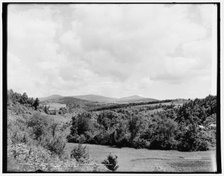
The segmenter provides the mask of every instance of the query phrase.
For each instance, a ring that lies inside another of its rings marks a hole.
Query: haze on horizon
[[[150,98],[162,99],[177,98],[201,98],[211,94],[216,96],[216,65],[217,57],[216,20],[216,6],[212,4],[208,5],[165,5],[161,4],[127,5],[76,5],[36,5],[32,4],[26,5],[16,5],[10,4],[8,8],[8,55],[7,60],[8,68],[8,88],[21,93],[26,92],[29,96],[38,97],[44,97],[56,94],[67,96],[93,94],[116,98],[137,95]]]

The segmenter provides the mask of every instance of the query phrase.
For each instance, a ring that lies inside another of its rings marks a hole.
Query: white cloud
[[[203,97],[211,92],[211,66],[213,53],[212,36],[211,31],[213,27],[212,15],[216,6],[210,5],[91,5],[53,5],[49,6],[37,5],[18,6],[14,5],[9,7],[9,52],[11,56],[8,58],[10,65],[8,70],[9,74],[9,86],[20,91],[25,90],[33,96],[45,96],[56,93],[67,95],[94,93],[117,97],[135,94],[157,98],[194,97]],[[23,86],[18,81],[18,76],[28,78],[23,80]]]

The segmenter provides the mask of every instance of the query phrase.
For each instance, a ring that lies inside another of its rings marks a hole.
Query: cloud
[[[31,94],[37,96],[45,96],[56,93],[67,95],[93,93],[116,97],[134,94],[140,94],[144,96],[152,96],[156,98],[196,96],[205,96],[211,92],[212,69],[211,64],[213,57],[212,41],[214,37],[211,32],[215,26],[213,26],[213,16],[215,6],[211,5],[139,5],[33,5],[9,6],[8,32],[9,36],[9,60],[10,66],[8,70],[9,74],[9,86],[22,91],[23,87]],[[24,77],[23,86],[18,81],[18,77]],[[193,86],[195,81],[199,82],[197,88]],[[166,91],[162,90],[160,87],[166,86]],[[203,87],[204,91],[200,91]]]
[[[159,78],[160,73],[169,76],[170,70],[173,66],[177,68],[179,64],[185,65],[189,61],[193,67],[200,60],[200,56],[188,59],[176,59],[180,56],[167,59],[167,55],[174,53],[177,47],[184,45],[183,51],[186,57],[188,57],[185,50],[186,46],[196,47],[195,52],[201,52],[201,49],[197,49],[199,44],[203,47],[204,43],[199,41],[206,38],[207,30],[202,26],[190,21],[186,14],[188,7],[180,8],[180,6],[174,6],[169,8],[165,8],[160,6],[118,6],[114,5],[109,7],[99,5],[93,6],[82,6],[74,11],[75,16],[79,15],[77,20],[73,21],[73,30],[77,32],[72,34],[79,36],[85,52],[82,59],[85,59],[89,64],[93,71],[102,75],[103,73],[115,76],[122,81],[130,76],[130,72],[135,70],[139,63],[137,62],[142,62],[142,65],[148,64],[149,69],[144,72],[154,75]],[[183,69],[175,69],[174,74],[179,75],[178,73]],[[170,75],[170,79],[175,78],[175,76]],[[167,61],[172,62],[172,64],[168,64]],[[162,67],[165,69],[157,69]]]

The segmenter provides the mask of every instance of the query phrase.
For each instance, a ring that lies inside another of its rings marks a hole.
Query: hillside
[[[149,98],[142,97],[137,95],[133,95],[133,96],[124,97],[117,99],[117,101],[115,102],[120,103],[128,103],[143,102],[148,102],[159,101],[157,99]]]
[[[22,94],[17,93],[10,90],[7,96],[8,100],[7,105],[7,128],[7,135],[7,153],[5,153],[7,158],[7,171],[12,172],[80,172],[91,171],[89,172],[98,171],[108,171],[104,166],[94,167],[95,162],[87,157],[87,152],[84,147],[82,151],[83,156],[81,155],[82,162],[85,162],[87,166],[80,165],[81,161],[79,161],[77,155],[72,154],[77,150],[81,148],[74,147],[70,153],[66,153],[65,147],[67,142],[66,137],[69,133],[70,128],[69,123],[70,118],[60,115],[49,115],[44,112],[41,105],[36,109],[32,102],[33,98],[27,96],[26,93]],[[67,99],[63,101],[67,102]]]
[[[44,99],[46,100],[39,102],[43,105],[49,106],[53,103],[55,103],[63,105],[65,104],[69,110],[70,112],[77,108],[81,108],[87,110],[91,108],[93,108],[97,107],[99,103],[97,102],[85,100],[77,98],[71,97],[63,97],[60,96],[52,98],[48,99]],[[51,95],[50,97],[52,97]]]
[[[81,108],[87,110],[95,111],[102,110],[114,109],[121,108],[137,106],[150,106],[159,104],[168,105],[172,104],[178,106],[178,105],[182,105],[188,101],[188,100],[181,99],[167,100],[159,100],[150,98],[146,98],[136,95],[120,98],[113,98],[96,95],[90,94],[92,95],[83,95],[72,97],[74,96],[69,96],[65,97],[58,95],[54,95],[44,98],[42,98],[41,104],[44,105],[49,105],[53,103],[65,104],[71,109],[77,108]]]
[[[76,98],[89,101],[103,103],[111,103],[116,102],[116,98],[107,97],[98,95],[88,94],[90,95],[85,95],[73,96]]]
[[[141,97],[141,96],[136,95],[125,97],[119,98],[115,98],[98,95],[90,94],[86,95],[69,96],[53,95],[52,95],[48,97],[44,97],[39,99],[43,102],[58,102],[56,103],[63,102],[63,103],[66,102],[80,103],[82,104],[84,102],[84,104],[87,103],[86,101],[97,103],[105,104],[112,103],[119,103],[117,104],[124,103],[132,103],[147,102],[158,101],[157,99]],[[80,101],[85,99],[85,103],[84,101]]]
[[[58,95],[50,95],[52,96],[44,97],[40,98],[40,101],[52,100],[56,100],[63,97],[64,96]]]

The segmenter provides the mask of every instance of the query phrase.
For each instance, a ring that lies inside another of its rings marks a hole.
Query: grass
[[[200,152],[183,152],[175,151],[167,150],[169,151],[161,150],[134,149],[132,148],[115,148],[107,146],[98,145],[86,144],[89,152],[90,158],[94,160],[100,164],[106,157],[110,153],[118,156],[118,163],[119,167],[117,171],[120,172],[216,172],[215,154],[215,150],[206,151]],[[66,150],[70,151],[73,147],[78,144],[67,143]]]

